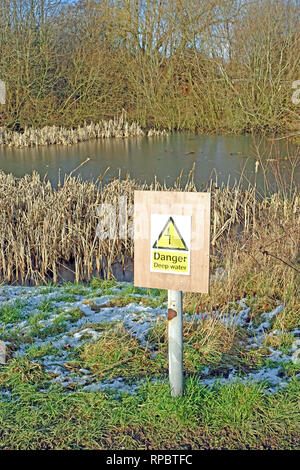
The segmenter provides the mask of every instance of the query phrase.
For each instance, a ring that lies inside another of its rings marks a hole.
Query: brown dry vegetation
[[[125,108],[129,122],[138,122],[142,127],[175,130],[187,129],[214,132],[241,132],[253,130],[263,130],[299,132],[299,106],[292,103],[292,83],[300,78],[299,1],[283,0],[165,0],[158,2],[154,0],[104,0],[81,0],[66,4],[60,0],[2,0],[0,7],[0,77],[7,85],[7,105],[0,107],[0,125],[22,132],[26,127],[63,126],[73,128],[88,123],[111,119]]]
[[[97,123],[86,124],[75,129],[55,126],[46,126],[42,128],[25,128],[23,132],[17,132],[0,126],[0,145],[19,148],[51,145],[55,144],[68,145],[76,144],[80,142],[95,139],[120,138],[147,136],[160,136],[167,135],[167,132],[154,129],[150,129],[145,133],[137,123],[133,122],[130,125],[126,120],[126,116],[124,110],[119,117],[105,121],[101,121]]]

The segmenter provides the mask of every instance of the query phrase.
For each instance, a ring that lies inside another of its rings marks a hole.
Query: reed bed
[[[65,145],[70,145],[89,140],[96,139],[119,138],[124,138],[144,136],[152,137],[153,136],[162,136],[167,135],[167,132],[154,129],[150,129],[145,132],[138,123],[133,122],[129,125],[123,112],[119,118],[112,119],[107,121],[103,120],[97,123],[84,124],[82,127],[73,128],[69,128],[54,126],[46,126],[40,129],[26,126],[23,132],[13,131],[4,127],[0,127],[0,145],[17,148],[44,146],[56,144]]]
[[[119,218],[117,213],[115,234],[111,238],[101,239],[97,236],[97,225],[100,220],[97,209],[102,204],[110,204],[117,208],[121,197],[126,197],[127,210],[123,213],[128,227],[132,222],[132,212],[129,208],[133,205],[134,190],[174,190],[197,191],[192,171],[184,184],[180,176],[170,189],[156,180],[149,185],[127,177],[114,179],[103,186],[101,178],[95,181],[83,181],[78,177],[67,175],[57,191],[48,180],[42,180],[37,172],[18,178],[0,171],[0,211],[1,215],[0,236],[0,282],[38,284],[50,281],[59,282],[68,272],[76,282],[90,280],[93,276],[112,277],[112,264],[120,263],[125,271],[127,261],[133,258],[133,242],[131,238],[121,238],[119,230]],[[261,252],[270,250],[274,255],[289,262],[296,258],[300,241],[300,198],[297,190],[288,196],[280,192],[258,199],[255,188],[249,185],[248,189],[243,189],[237,184],[233,187],[222,186],[218,187],[212,182],[204,189],[212,194],[211,230],[212,252],[212,266],[219,266],[226,243],[234,244],[239,239],[252,243],[257,239],[261,239]],[[281,245],[275,244],[277,235],[281,241]],[[112,222],[108,219],[108,229]],[[265,259],[267,254],[259,255]]]

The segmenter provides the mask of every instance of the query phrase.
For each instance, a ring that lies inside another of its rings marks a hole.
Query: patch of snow
[[[21,321],[5,325],[5,333],[12,333],[22,331],[23,334],[31,334],[32,326],[28,319],[40,314],[39,306],[41,302],[50,301],[51,310],[44,313],[44,318],[37,321],[39,328],[44,328],[52,325],[56,319],[63,311],[66,315],[64,325],[67,331],[62,333],[50,334],[45,338],[35,337],[34,342],[35,347],[51,346],[56,349],[57,354],[46,355],[33,361],[42,364],[45,370],[55,375],[51,382],[57,383],[64,387],[75,386],[87,391],[112,389],[121,392],[135,393],[138,389],[138,384],[129,385],[124,379],[119,378],[112,381],[94,382],[94,377],[88,369],[83,368],[78,370],[79,376],[64,366],[72,357],[72,350],[92,341],[97,341],[102,333],[85,325],[118,322],[122,322],[127,331],[135,337],[144,348],[146,344],[149,331],[156,323],[158,317],[166,319],[167,311],[164,303],[161,307],[154,308],[144,306],[140,299],[143,294],[130,294],[137,300],[122,307],[108,307],[110,300],[124,290],[123,285],[114,287],[110,290],[114,294],[101,296],[101,288],[98,297],[92,297],[96,291],[87,288],[85,295],[75,295],[75,302],[55,301],[67,293],[60,287],[54,288],[47,292],[43,292],[43,288],[38,287],[6,286],[0,288],[0,303],[12,304],[17,300],[24,302]],[[272,393],[286,386],[290,379],[286,377],[279,377],[279,371],[282,375],[282,369],[279,364],[300,361],[300,337],[300,328],[296,328],[289,333],[296,338],[291,348],[290,356],[275,348],[268,348],[269,352],[268,359],[279,366],[272,368],[264,368],[241,377],[232,366],[227,377],[209,377],[212,372],[208,366],[203,368],[201,372],[205,378],[199,381],[200,385],[212,386],[217,382],[222,384],[231,383],[237,381],[245,383],[253,382],[258,383],[263,382],[269,384],[268,393]],[[251,308],[247,306],[247,299],[243,298],[236,302],[242,310],[231,309],[226,315],[215,311],[183,316],[184,321],[195,322],[210,318],[215,318],[229,328],[239,326],[251,334],[243,343],[246,349],[261,348],[268,335],[280,335],[284,332],[277,330],[269,331],[271,324],[271,320],[283,310],[284,305],[280,304],[270,312],[260,314],[264,321],[255,329],[251,320]],[[78,307],[85,315],[76,321],[69,322],[67,313]],[[33,344],[21,344],[12,355],[18,357],[27,354],[28,350]],[[0,392],[0,399],[10,395],[8,391]],[[100,308],[98,312],[92,309],[93,304]]]
[[[120,393],[128,393],[133,394],[138,390],[139,386],[135,384],[130,385],[125,382],[123,378],[117,378],[113,380],[108,382],[97,382],[83,387],[83,390],[91,392],[98,391],[114,390]]]
[[[91,336],[94,341],[96,341],[101,335],[101,333],[96,331],[91,328],[87,328],[73,334],[74,338],[79,339],[83,338],[82,337],[82,336],[87,335]]]

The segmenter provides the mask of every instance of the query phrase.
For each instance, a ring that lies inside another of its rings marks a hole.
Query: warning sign
[[[150,272],[158,272],[190,275],[190,254],[191,232],[191,216],[184,216],[164,214],[151,214],[151,249]]]
[[[134,285],[140,287],[155,288],[191,292],[209,293],[209,265],[210,223],[211,215],[210,204],[211,194],[206,192],[166,191],[146,191],[135,191],[134,196]]]
[[[155,243],[154,242],[153,248],[162,249],[170,249],[183,250],[187,251],[187,247],[184,240],[181,235],[174,221],[173,217],[169,217],[166,224]]]

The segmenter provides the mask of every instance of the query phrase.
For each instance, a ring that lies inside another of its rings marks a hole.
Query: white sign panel
[[[150,248],[151,252],[150,263],[150,271],[172,274],[190,275],[190,261],[191,239],[191,216],[187,216],[168,214],[151,214],[151,227]]]

